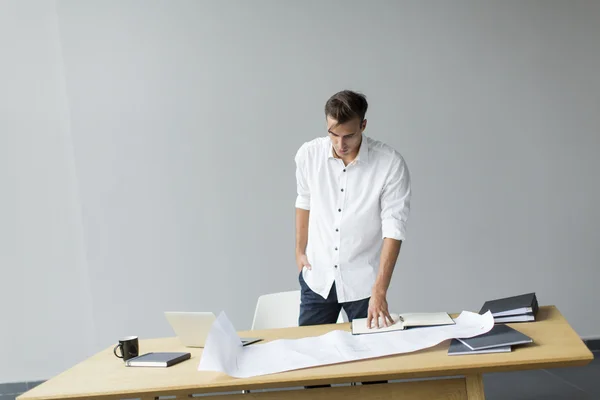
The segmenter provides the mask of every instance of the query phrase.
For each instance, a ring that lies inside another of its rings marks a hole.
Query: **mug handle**
[[[119,358],[123,358],[123,351],[121,343],[117,344],[113,350],[114,355]],[[121,349],[121,355],[118,355],[116,351],[118,347],[119,348]]]

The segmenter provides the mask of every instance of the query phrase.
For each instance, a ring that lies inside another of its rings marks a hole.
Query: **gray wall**
[[[166,310],[225,310],[238,329],[248,329],[259,294],[298,288],[294,260],[294,208],[295,190],[293,156],[300,143],[326,133],[322,108],[327,97],[343,87],[364,91],[370,100],[368,135],[394,145],[405,157],[411,170],[414,192],[408,233],[389,294],[390,307],[396,311],[478,310],[485,299],[536,290],[541,304],[556,304],[581,336],[600,336],[600,319],[596,316],[600,225],[598,175],[600,83],[600,3],[591,1],[402,2],[292,1],[57,1],[58,36],[21,21],[13,27],[12,53],[30,45],[33,52],[53,50],[35,78],[56,80],[53,97],[35,111],[26,103],[10,104],[25,88],[12,85],[6,101],[20,117],[6,130],[1,120],[2,141],[20,140],[23,119],[61,106],[52,122],[64,135],[47,143],[39,157],[32,157],[27,146],[11,148],[10,166],[32,165],[54,175],[61,198],[34,197],[40,215],[21,217],[10,202],[5,209],[20,229],[52,230],[70,257],[70,264],[57,260],[41,265],[26,259],[34,248],[39,259],[46,260],[52,252],[45,237],[23,234],[16,267],[7,268],[10,284],[3,296],[14,299],[7,323],[18,326],[24,318],[33,328],[40,319],[63,317],[70,307],[79,307],[84,314],[71,315],[70,326],[53,326],[57,337],[80,331],[91,344],[74,353],[81,358],[114,342],[119,336],[135,334],[145,338],[173,334],[161,313]],[[18,373],[0,365],[0,381],[49,377],[66,366],[57,362],[26,364],[14,349],[1,348],[22,370]],[[57,285],[52,293],[30,289],[21,272],[29,267],[31,277],[61,269],[72,268],[68,280],[42,281],[39,286]],[[35,174],[25,175],[33,193],[39,194],[48,182]],[[20,70],[25,87],[37,97],[38,82]],[[47,204],[52,200],[70,218],[55,218]],[[58,339],[44,343],[44,351],[57,351],[62,343]],[[47,306],[76,296],[80,305]],[[35,36],[35,45],[15,33],[23,31]],[[18,201],[33,201],[29,192],[20,192]],[[26,345],[25,337],[11,332],[18,344]],[[48,79],[53,64],[65,64]],[[12,230],[0,229],[12,244]],[[17,70],[22,61],[8,53]],[[34,311],[20,304],[43,305]],[[49,125],[40,122],[36,134]],[[53,231],[49,221],[61,225]]]
[[[0,2],[0,308],[0,383],[5,382],[44,379],[69,367],[97,349],[93,324],[92,300],[86,266],[80,204],[78,198],[63,67],[57,26],[56,9],[53,2],[13,0]]]

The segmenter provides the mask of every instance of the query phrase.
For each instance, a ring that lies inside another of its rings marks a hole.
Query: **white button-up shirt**
[[[335,281],[338,301],[342,303],[369,298],[378,271],[383,238],[405,239],[407,218],[409,213],[411,191],[409,171],[403,158],[396,150],[381,142],[363,135],[362,141],[357,157],[347,167],[342,160],[335,157],[329,137],[321,137],[305,143],[299,149],[295,157],[297,188],[296,208],[310,210],[306,254],[312,269],[303,268],[302,274],[306,283],[314,291],[326,299]]]

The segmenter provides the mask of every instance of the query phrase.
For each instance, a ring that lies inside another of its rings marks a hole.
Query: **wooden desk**
[[[178,399],[190,399],[192,394],[227,392],[238,393],[206,397],[222,400],[247,399],[342,399],[349,400],[362,398],[409,399],[485,399],[481,373],[585,365],[593,359],[593,355],[555,306],[540,307],[537,322],[510,325],[533,338],[534,344],[515,347],[511,353],[504,353],[456,356],[447,356],[448,340],[434,347],[413,353],[313,368],[245,379],[234,379],[220,373],[197,372],[201,349],[185,349],[176,338],[142,340],[140,344],[141,352],[158,351],[191,351],[192,359],[169,368],[129,368],[114,356],[110,347],[17,398],[21,400],[74,399],[95,399],[110,400],[138,398],[149,400],[161,396],[174,396]],[[321,335],[334,329],[350,329],[349,324],[339,324],[246,332],[240,334],[269,340]],[[435,377],[451,377],[442,379],[311,389],[301,389],[305,385],[328,384]],[[267,388],[299,388],[284,391],[252,391]],[[251,390],[243,395],[241,390]]]

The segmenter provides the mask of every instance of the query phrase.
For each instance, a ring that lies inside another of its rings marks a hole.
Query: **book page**
[[[440,312],[436,313],[409,313],[401,314],[405,321],[405,327],[416,326],[426,326],[443,325],[447,325],[454,324],[454,320],[445,312]]]

